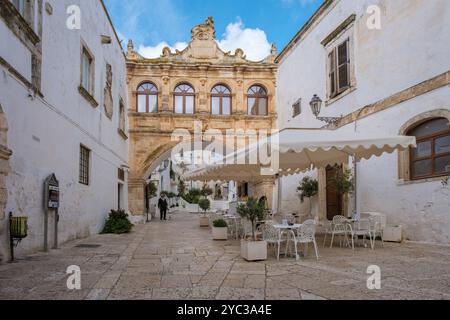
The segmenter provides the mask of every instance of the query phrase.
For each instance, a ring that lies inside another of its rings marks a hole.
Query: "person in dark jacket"
[[[158,202],[158,207],[160,211],[160,217],[161,221],[163,220],[167,220],[166,217],[168,207],[168,203],[165,194],[162,194]]]

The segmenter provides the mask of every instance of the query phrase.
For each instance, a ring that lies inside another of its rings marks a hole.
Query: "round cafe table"
[[[294,230],[300,229],[299,228],[303,225],[301,224],[291,224],[293,225],[285,224],[276,224],[272,226],[274,227],[281,230],[281,233],[285,233],[287,234],[286,253],[286,257],[289,246],[291,237],[294,237],[295,239],[296,234],[295,236]]]

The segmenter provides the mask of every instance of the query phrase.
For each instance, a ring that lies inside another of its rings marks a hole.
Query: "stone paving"
[[[111,300],[122,299],[259,299],[450,299],[450,247],[413,244],[398,244],[386,243],[383,249],[378,242],[375,252],[360,245],[353,251],[348,248],[322,248],[322,242],[319,238],[320,260],[316,260],[311,249],[308,256],[296,262],[294,258],[282,258],[277,262],[274,250],[269,250],[269,260],[262,262],[246,262],[240,256],[239,241],[212,241],[210,229],[200,229],[196,214],[174,214],[172,220],[164,222],[154,221],[149,224],[136,226],[133,233],[119,236],[111,235],[99,235],[64,245],[61,249],[20,258],[19,262],[0,266],[0,299],[72,299]],[[367,277],[366,271],[369,265],[379,265],[382,273],[382,288],[378,290],[368,290],[366,285]],[[81,269],[82,289],[73,291],[68,290],[66,284],[67,279],[66,268],[71,265],[78,265]],[[100,245],[95,248],[79,248],[80,244]]]

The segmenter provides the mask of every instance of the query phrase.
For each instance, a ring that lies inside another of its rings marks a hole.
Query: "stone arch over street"
[[[277,115],[276,110],[276,78],[277,66],[275,62],[276,52],[275,48],[266,59],[258,62],[247,60],[242,50],[238,48],[234,53],[222,51],[215,40],[215,29],[213,19],[209,17],[205,22],[193,28],[191,41],[185,50],[173,53],[166,47],[158,59],[146,59],[136,52],[132,40],[128,45],[127,60],[129,103],[128,111],[129,119],[130,150],[129,163],[129,210],[136,219],[143,215],[145,210],[145,184],[149,174],[167,157],[178,142],[172,140],[172,133],[177,130],[184,130],[191,133],[198,132],[204,133],[213,130],[225,134],[228,130],[245,132],[263,130],[269,131],[276,128]],[[139,112],[136,89],[144,82],[154,83],[158,90],[156,112]],[[212,88],[219,84],[225,84],[231,92],[231,113],[226,115],[212,115]],[[249,109],[247,95],[249,88],[255,84],[263,85],[267,93],[267,114],[257,115],[248,114]],[[182,83],[188,83],[193,89],[193,114],[175,113],[176,86]],[[200,123],[201,129],[194,130]]]

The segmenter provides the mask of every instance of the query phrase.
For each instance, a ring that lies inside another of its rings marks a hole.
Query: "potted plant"
[[[222,219],[218,219],[218,220],[213,221],[213,226],[212,230],[213,240],[228,240],[228,226],[226,221]]]
[[[307,198],[309,199],[309,215],[312,216],[312,200],[311,198],[317,195],[318,191],[318,181],[309,177],[304,177],[300,183],[300,184],[297,189],[299,193],[299,197],[301,201],[301,203],[304,203],[304,199]]]
[[[252,235],[251,239],[243,239],[241,242],[241,255],[245,260],[250,261],[258,261],[267,259],[267,242],[263,240],[258,240],[256,234],[256,226],[257,222],[265,220],[266,210],[264,204],[253,198],[249,198],[245,204],[241,204],[237,207],[237,211],[240,216],[244,219],[248,219],[251,223],[252,227]]]
[[[208,186],[206,184],[202,187],[201,191],[201,195],[206,198],[209,196],[210,196],[214,193],[212,189]]]
[[[208,199],[204,198],[205,199],[200,199],[198,203],[199,207],[203,210],[203,213],[201,217],[200,218],[200,227],[209,227],[209,218],[206,214],[206,211],[210,209],[210,202]]]

